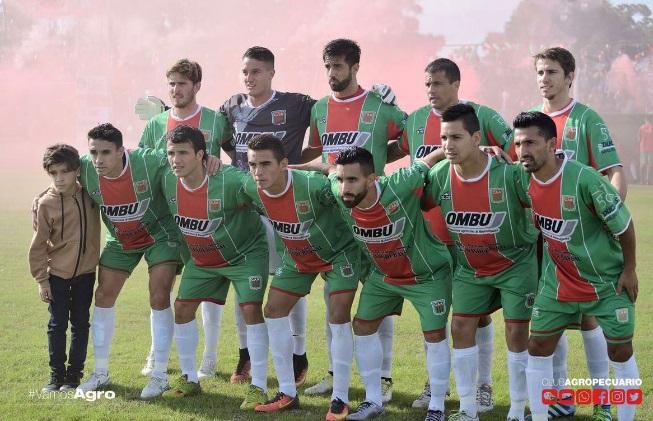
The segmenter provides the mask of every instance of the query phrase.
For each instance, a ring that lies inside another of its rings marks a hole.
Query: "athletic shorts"
[[[500,308],[503,308],[504,320],[515,322],[529,322],[531,315],[531,311],[537,290],[538,281],[537,273],[536,248],[533,244],[529,249],[528,253],[506,270],[495,275],[477,277],[468,271],[458,271],[454,274],[453,285],[453,315],[461,317],[478,317],[488,315]]]
[[[242,263],[236,265],[217,268],[197,267],[191,258],[186,264],[182,275],[178,293],[177,300],[193,302],[209,301],[218,304],[224,304],[226,299],[230,283],[232,283],[236,292],[237,300],[241,306],[253,303],[262,303],[264,296],[268,278],[268,249],[263,247],[248,255]]]
[[[322,277],[325,281],[325,287],[330,295],[347,292],[355,292],[357,288],[361,270],[360,255],[358,248],[353,248],[353,252],[347,251],[339,254],[332,263],[333,269],[330,271],[322,273]],[[299,272],[296,268],[292,267],[287,264],[283,264],[275,273],[271,283],[271,288],[298,297],[302,297],[308,294],[314,281],[318,274]]]
[[[447,248],[452,260],[452,268],[454,274],[457,268],[457,259],[456,246],[454,245],[447,245]]]
[[[372,270],[364,282],[355,318],[360,322],[370,322],[377,321],[387,316],[401,314],[404,299],[410,301],[419,314],[422,331],[426,333],[440,330],[445,328],[451,303],[451,275],[448,267],[433,275],[432,279],[409,285],[394,285],[383,281],[384,276],[376,270]]]
[[[276,243],[275,234],[272,226],[268,218],[260,215],[261,222],[265,229],[266,237],[268,245],[269,255],[269,274],[274,274],[281,265],[281,258],[277,251],[276,247]]]
[[[605,335],[607,342],[615,344],[631,342],[634,333],[635,321],[635,309],[626,292],[619,295],[612,295],[595,301],[583,302],[562,302],[538,293],[533,308],[531,322],[531,336],[548,336],[560,334],[566,329],[568,325],[578,321],[581,314],[595,316]]]
[[[181,257],[181,245],[176,241],[158,241],[144,250],[125,251],[117,241],[107,241],[101,253],[99,265],[106,268],[124,272],[130,275],[143,256],[148,265],[148,270],[157,265],[166,263],[177,264],[177,273],[179,274],[183,265]]]
[[[640,164],[643,165],[653,165],[653,152],[646,152],[642,151],[641,153],[640,151]]]

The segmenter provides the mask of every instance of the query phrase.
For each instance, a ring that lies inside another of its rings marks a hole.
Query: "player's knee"
[[[255,324],[264,323],[263,311],[260,303],[249,303],[241,306],[241,310],[244,320],[247,325],[251,325]]]
[[[486,327],[492,323],[492,319],[490,315],[485,315],[487,316],[481,316],[478,321],[478,328],[482,328]]]
[[[95,305],[101,307],[112,307],[115,302],[117,294],[112,290],[105,286],[99,285],[94,294],[95,296]]]
[[[547,357],[553,355],[557,342],[558,337],[548,336],[531,336],[528,341],[528,351],[530,355],[535,356]]]
[[[610,360],[616,362],[626,362],[632,357],[633,353],[632,342],[624,344],[608,344],[608,355]]]
[[[177,300],[175,303],[175,324],[183,324],[188,323],[195,319],[195,315],[197,307],[197,303],[189,302],[184,302]]]
[[[269,301],[267,302],[263,310],[263,313],[266,318],[277,318],[284,317],[288,316],[288,313],[284,314],[281,308],[273,303]]]
[[[508,347],[511,352],[521,352],[526,350],[528,342],[528,323],[506,323],[506,339]]]
[[[433,343],[441,342],[441,341],[446,339],[446,328],[442,328],[444,329],[436,330],[437,331],[424,332],[424,338],[426,342]]]
[[[478,324],[478,320],[471,318],[469,318],[454,316],[451,323],[451,331],[454,338],[469,338],[473,337]]]
[[[355,335],[360,336],[365,336],[373,334],[377,331],[378,325],[379,324],[363,322],[355,319],[353,323],[353,330]]]
[[[350,322],[351,318],[349,313],[350,312],[342,311],[335,309],[337,310],[331,311],[329,313],[329,319],[330,323],[337,324],[344,324]]]
[[[150,292],[150,305],[152,309],[157,310],[164,310],[170,306],[170,291],[155,290]]]

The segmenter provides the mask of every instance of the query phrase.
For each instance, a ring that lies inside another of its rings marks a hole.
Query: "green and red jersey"
[[[605,123],[597,113],[587,106],[572,99],[568,106],[559,111],[548,114],[555,122],[557,130],[557,147],[565,152],[566,156],[583,164],[588,165],[603,173],[609,168],[622,165],[612,138]],[[542,104],[532,109],[535,111],[542,111]]]
[[[384,173],[384,168],[387,161],[387,144],[389,140],[398,139],[401,135],[406,122],[407,115],[396,106],[387,104],[377,95],[359,87],[358,91],[353,96],[346,98],[337,98],[333,95],[325,97],[317,101],[311,111],[309,147],[319,149],[322,153],[322,162],[334,163],[340,151],[355,146],[364,148],[372,153],[374,157],[375,173],[380,175]]]
[[[330,177],[333,194],[336,198],[342,214],[356,241],[374,264],[375,269],[384,276],[384,281],[395,285],[408,285],[431,279],[441,270],[450,270],[451,258],[446,246],[435,238],[427,227],[423,217],[420,204],[425,180],[430,169],[423,161],[417,161],[408,168],[402,168],[390,175],[380,177],[375,184],[377,192],[377,201],[369,208],[365,209],[345,207],[340,197],[340,189],[334,173]]]
[[[273,195],[262,189],[258,189],[252,177],[245,182],[245,193],[271,222],[272,226],[276,233],[278,250],[285,264],[301,272],[314,273],[327,272],[333,270],[332,261],[343,252],[350,252],[354,254],[358,247],[340,214],[334,197],[331,192],[331,182],[321,173],[296,170],[287,170],[288,178],[286,189],[281,194]]]
[[[162,182],[165,196],[170,212],[188,247],[192,259],[196,266],[201,267],[219,268],[239,264],[246,262],[247,255],[260,248],[267,248],[264,231],[259,217],[251,205],[251,201],[247,200],[241,192],[243,183],[248,174],[226,164],[216,175],[206,177],[202,184],[193,190],[189,188],[168,169],[165,173]]]
[[[203,134],[206,142],[207,154],[212,155],[219,156],[222,143],[231,141],[231,135],[230,126],[227,117],[223,114],[202,106],[198,106],[197,111],[192,115],[185,119],[180,119],[175,116],[172,109],[166,111],[155,116],[149,120],[145,127],[138,147],[155,149],[165,151],[166,149],[166,134],[178,126],[185,125],[199,129]]]
[[[615,238],[627,229],[631,221],[631,215],[614,187],[594,169],[565,157],[560,170],[550,180],[543,182],[522,170],[521,177],[523,188],[527,189],[536,225],[542,233],[546,243],[542,275],[539,288],[542,294],[560,301],[580,302],[597,300],[616,293],[616,282],[623,270],[624,262],[621,243]]]
[[[434,150],[442,147],[441,136],[441,114],[430,105],[420,108],[409,115],[399,145],[402,150],[410,156],[411,162],[424,157]],[[481,137],[480,145],[498,146],[507,152],[510,148],[512,143],[512,131],[505,121],[494,109],[469,101],[460,101],[473,107],[479,120]],[[436,237],[446,244],[453,244],[440,210],[436,207],[428,211],[424,215]]]
[[[122,172],[117,178],[110,178],[98,175],[89,156],[85,155],[81,157],[80,180],[94,202],[99,205],[103,221],[108,230],[107,239],[117,241],[124,250],[142,250],[152,245],[156,241],[176,241],[178,237],[177,232],[160,187],[160,182],[167,163],[164,153],[139,148],[131,151],[126,151],[124,157],[124,167]]]
[[[521,170],[515,165],[510,165],[488,156],[486,168],[478,177],[471,179],[464,179],[457,174],[455,167],[447,159],[434,166],[429,173],[425,194],[425,200],[428,204],[440,207],[447,228],[456,246],[458,270],[472,274],[477,277],[494,275],[506,270],[528,254],[537,237],[537,232],[530,220],[530,213],[524,208],[528,206],[528,199],[518,184]]]

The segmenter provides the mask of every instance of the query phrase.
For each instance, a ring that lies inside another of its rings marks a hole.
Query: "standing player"
[[[171,130],[180,125],[187,125],[199,129],[205,137],[208,153],[219,157],[221,147],[224,141],[230,138],[229,127],[226,119],[223,115],[197,103],[196,95],[201,87],[202,75],[201,66],[196,62],[181,58],[166,71],[172,108],[152,116],[146,125],[139,143],[139,147],[156,149],[165,152],[166,144],[165,136]],[[205,337],[203,358],[198,374],[201,378],[215,374],[217,355],[217,346],[220,324],[222,307],[208,301],[202,303],[202,318]],[[146,360],[146,364],[142,371],[142,375],[149,375],[155,366],[154,349],[154,343]],[[146,98],[140,98],[136,106],[137,114],[140,109],[139,117],[149,116],[148,111],[142,109],[148,105],[154,105]]]
[[[272,134],[262,134],[252,138],[248,144],[248,162],[253,179],[248,180],[245,186],[245,192],[263,212],[272,224],[275,230],[282,262],[275,274],[272,281],[265,310],[270,346],[279,382],[279,393],[269,402],[255,408],[260,412],[272,412],[294,408],[299,404],[291,364],[292,340],[288,314],[298,300],[310,292],[311,286],[317,275],[321,273],[329,292],[329,323],[332,334],[331,351],[333,358],[333,392],[326,420],[344,419],[348,414],[348,392],[353,349],[350,313],[360,275],[360,250],[341,217],[330,188],[330,181],[323,174],[288,169],[282,142]]]
[[[461,79],[460,71],[456,63],[446,58],[439,58],[428,64],[425,69],[425,85],[429,104],[420,108],[409,115],[406,126],[400,141],[392,144],[391,157],[409,154],[411,162],[424,156],[442,145],[440,130],[442,119],[442,113],[450,107],[462,102],[472,107],[476,113],[480,126],[480,145],[500,146],[505,152],[511,147],[512,131],[500,115],[494,109],[468,101],[460,101],[458,94]],[[494,331],[492,321],[489,315],[481,315],[476,333],[476,342],[479,351],[478,378],[476,396],[479,413],[493,409],[492,388],[492,364]],[[455,265],[455,251],[440,209],[437,207],[423,214],[436,238],[448,245]],[[422,393],[413,403],[413,407],[423,407],[428,405],[430,388],[427,383]]]
[[[162,181],[165,196],[169,207],[188,247],[190,256],[185,266],[175,305],[175,336],[182,376],[166,395],[181,397],[200,393],[199,379],[196,372],[195,359],[198,337],[195,314],[200,302],[208,300],[223,306],[231,282],[234,286],[248,329],[248,345],[252,358],[252,379],[250,387],[240,409],[251,409],[266,401],[268,337],[261,306],[267,282],[268,264],[268,253],[264,230],[257,215],[248,202],[240,196],[243,181],[250,175],[227,165],[215,175],[209,177],[203,164],[206,158],[206,143],[200,130],[186,126],[179,126],[167,135],[167,153],[172,171],[166,172]]]
[[[302,152],[302,162],[308,162],[322,155],[322,162],[334,163],[339,152],[353,146],[359,146],[373,153],[375,174],[382,175],[387,161],[388,140],[400,138],[405,124],[406,114],[396,106],[384,103],[382,99],[359,86],[357,80],[361,50],[356,42],[346,39],[337,39],[328,43],[323,50],[323,58],[332,94],[317,101],[312,110],[309,144]],[[383,363],[383,399],[385,403],[391,399],[392,393],[391,367],[392,361],[392,342],[394,326],[392,318],[387,318],[380,328],[384,352]],[[321,382],[306,390],[307,394],[324,393],[330,389],[331,372]],[[327,338],[329,341],[329,332],[327,328]]]
[[[556,124],[556,147],[564,152],[568,158],[590,166],[608,177],[610,182],[625,201],[627,189],[625,175],[614,144],[607,127],[601,118],[594,110],[570,97],[570,90],[575,74],[575,60],[572,54],[564,48],[556,47],[546,49],[534,56],[538,87],[543,100],[542,105],[532,109],[548,114]],[[597,379],[607,378],[609,369],[607,347],[604,336],[596,320],[591,317],[582,317],[581,329],[590,377]],[[554,360],[554,371],[557,379],[567,378],[567,362],[568,344],[566,335],[563,335],[556,350]],[[575,405],[556,404],[551,407],[550,416],[555,417],[575,414]],[[609,411],[609,406],[605,406],[605,410]],[[577,323],[572,326],[578,328]]]
[[[508,353],[507,362],[511,405],[507,417],[508,421],[523,421],[527,397],[525,371],[527,360],[528,323],[537,286],[536,232],[523,205],[528,199],[519,196],[514,183],[518,180],[519,168],[490,157],[479,149],[480,125],[474,108],[466,104],[457,104],[447,109],[442,115],[441,140],[448,160],[437,165],[430,171],[425,195],[430,203],[439,207],[445,216],[443,220],[455,245],[457,268],[454,275],[452,301],[453,308],[452,331],[454,351],[453,362],[456,386],[460,400],[460,411],[450,416],[450,420],[468,421],[477,420],[477,403],[474,395],[479,353],[475,340],[479,318],[503,307]]]
[[[617,190],[594,170],[564,156],[557,156],[556,125],[550,117],[540,112],[519,113],[514,121],[516,150],[525,170],[522,185],[527,190],[536,224],[544,236],[546,247],[540,284],[533,308],[527,372],[531,413],[534,421],[547,420],[547,406],[543,402],[543,385],[550,384],[553,379],[553,352],[564,330],[577,320],[580,313],[596,317],[608,342],[607,351],[615,373],[615,380],[638,379],[639,375],[633,351],[632,340],[635,322],[634,304],[638,294],[638,282],[635,270],[635,234],[631,217]],[[619,421],[629,421],[635,418],[635,405],[618,405],[617,412]],[[597,405],[594,409],[593,420],[611,420],[610,412]]]

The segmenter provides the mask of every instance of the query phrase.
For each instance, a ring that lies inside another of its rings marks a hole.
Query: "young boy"
[[[99,209],[77,182],[80,165],[79,152],[70,145],[57,144],[47,148],[43,158],[43,166],[52,181],[51,185],[38,200],[37,225],[29,251],[29,262],[31,274],[39,284],[39,294],[42,301],[49,304],[50,319],[48,325],[49,362],[51,374],[49,383],[43,388],[44,392],[75,389],[79,385],[86,357],[89,331],[89,309],[92,301],[96,267],[98,263],[100,243]],[[66,333],[69,319],[71,324],[71,342],[66,370]]]

